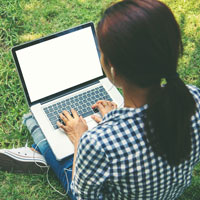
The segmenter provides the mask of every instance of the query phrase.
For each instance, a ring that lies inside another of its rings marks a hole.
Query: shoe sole
[[[41,174],[45,172],[47,170],[42,166],[47,166],[43,163],[39,163],[37,164],[43,167],[41,167],[37,166],[34,162],[24,162],[13,159],[13,158],[1,153],[0,154],[0,170],[3,171],[11,172],[16,173],[28,173]]]

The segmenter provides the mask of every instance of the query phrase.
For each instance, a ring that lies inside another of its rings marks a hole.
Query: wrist
[[[74,143],[74,150],[75,152],[78,148],[79,141],[78,141]]]

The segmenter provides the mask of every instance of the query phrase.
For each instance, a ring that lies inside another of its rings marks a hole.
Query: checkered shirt
[[[144,124],[143,122],[145,113],[148,106],[146,105],[140,108],[123,108],[112,111],[105,116],[103,120],[98,126],[84,134],[80,140],[76,162],[76,166],[75,175],[71,185],[71,189],[77,199],[88,199],[86,200],[101,199],[128,200],[133,199],[142,200],[150,199],[157,200],[174,199],[181,195],[185,189],[190,185],[193,167],[199,161],[200,151],[200,90],[194,86],[187,86],[193,95],[197,104],[197,112],[192,118],[192,149],[189,161],[185,161],[176,167],[172,167],[164,160],[160,157],[157,157],[144,139]]]

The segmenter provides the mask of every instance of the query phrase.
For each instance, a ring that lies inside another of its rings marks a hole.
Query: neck
[[[124,83],[122,87],[123,92],[124,96],[124,107],[133,108],[138,108],[144,106],[146,103],[147,105],[147,97],[150,90],[150,88],[140,88],[136,86],[125,83]]]

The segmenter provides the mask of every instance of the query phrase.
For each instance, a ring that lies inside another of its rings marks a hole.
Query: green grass
[[[21,118],[24,113],[28,112],[28,109],[16,70],[15,66],[10,53],[10,49],[15,45],[25,42],[84,23],[90,21],[97,23],[100,18],[103,9],[113,1],[111,0],[39,0],[0,0],[0,148],[12,148],[12,146],[19,147],[24,145],[28,138],[31,144],[32,140],[28,132],[21,124]],[[174,12],[176,17],[180,24],[182,31],[183,40],[185,51],[183,58],[179,61],[179,72],[183,80],[187,83],[196,85],[200,88],[200,1],[194,0],[164,0]],[[25,199],[36,199],[40,200],[47,199],[66,199],[53,191],[49,186],[46,179],[46,175],[23,175],[0,172],[0,200]],[[200,199],[200,165],[197,165],[194,170],[192,184],[178,200],[195,200]],[[61,191],[64,192],[61,186],[52,173],[50,173],[50,180],[55,187]]]

